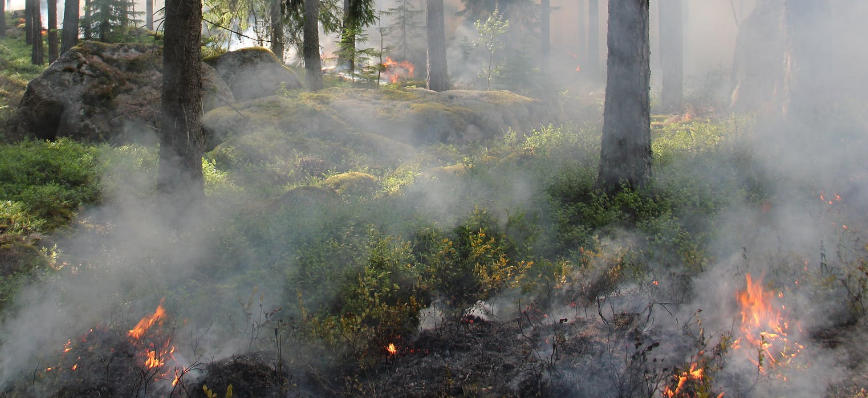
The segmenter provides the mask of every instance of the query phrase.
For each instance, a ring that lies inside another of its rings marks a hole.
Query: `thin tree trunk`
[[[356,40],[356,28],[354,20],[350,14],[351,4],[354,0],[344,0],[343,4],[344,16],[343,25],[341,35],[341,44],[342,50],[338,60],[338,65],[345,64],[354,85],[355,79],[355,62]]]
[[[578,22],[577,24],[578,36],[576,52],[579,67],[579,71],[584,68],[588,58],[588,45],[587,28],[588,24],[587,19],[587,4],[586,0],[576,0],[578,5]]]
[[[662,86],[661,101],[664,111],[680,111],[683,106],[683,37],[682,14],[682,0],[663,0],[658,2],[659,8],[660,34],[660,53],[662,64]]]
[[[32,55],[31,60],[33,65],[42,65],[44,62],[44,52],[42,36],[42,26],[41,17],[40,0],[26,0],[32,4],[30,4],[31,12],[31,17]]]
[[[5,6],[6,0],[0,0],[0,38],[5,37],[6,35],[6,25]]]
[[[32,33],[33,29],[32,24],[33,20],[32,15],[32,2],[29,0],[25,0],[25,41],[27,45],[32,45]],[[5,13],[4,16],[5,19]]]
[[[303,51],[308,85],[311,91],[317,91],[323,88],[323,80],[319,40],[318,32],[319,0],[305,0],[304,9]]]
[[[65,0],[65,5],[61,47],[61,53],[64,53],[77,44],[79,31],[79,0]]]
[[[108,37],[110,26],[108,19],[109,12],[109,8],[108,4],[104,3],[102,4],[100,12],[104,19],[99,23],[99,40],[102,42],[108,42]]]
[[[541,56],[545,58],[550,55],[550,27],[551,9],[550,0],[541,0],[540,28],[541,40]],[[544,59],[542,63],[547,64],[547,60]]]
[[[445,91],[449,89],[448,74],[448,69],[446,56],[445,33],[445,13],[443,0],[427,0],[426,8],[427,10],[427,41],[428,45],[427,56],[427,68],[428,72],[427,83],[427,89],[435,91]]]
[[[153,19],[154,9],[154,0],[146,0],[146,29],[153,31],[154,29]]]
[[[163,53],[163,77],[160,128],[160,143],[157,187],[158,192],[189,201],[204,197],[202,166],[204,139],[201,124],[202,115],[200,42],[202,17],[202,0],[168,0],[166,4],[165,31],[165,43]]]
[[[92,13],[91,6],[91,0],[85,0],[85,18],[86,22],[84,26],[84,39],[90,40],[92,37],[92,24],[91,17]]]
[[[285,45],[283,18],[283,0],[271,0],[273,1],[271,9],[271,50],[283,64],[284,61],[284,55]]]
[[[588,34],[587,38],[588,42],[587,74],[591,80],[596,80],[599,76],[600,65],[599,52],[600,37],[599,36],[599,0],[588,0]]]
[[[643,187],[651,176],[652,155],[650,133],[650,97],[649,0],[609,0],[609,7],[607,79],[599,177],[596,185],[608,192],[617,191],[623,184],[632,189]]]
[[[57,0],[47,0],[48,14],[48,58],[49,64],[55,61],[59,56],[59,47],[57,15]]]

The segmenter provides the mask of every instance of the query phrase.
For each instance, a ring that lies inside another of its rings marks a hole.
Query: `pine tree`
[[[98,40],[104,42],[108,42],[120,39],[125,36],[129,28],[133,27],[137,24],[142,22],[136,17],[143,13],[134,11],[135,4],[135,0],[88,0],[85,5],[86,17],[79,22],[84,26],[86,35],[95,29],[98,33]]]
[[[416,7],[411,0],[399,0],[397,6],[384,11],[383,14],[394,18],[394,22],[386,27],[384,32],[388,35],[397,34],[397,39],[389,46],[392,50],[392,53],[404,60],[410,59],[414,50],[423,48],[413,41],[413,37],[420,37],[425,27],[422,22],[423,15],[426,11]]]

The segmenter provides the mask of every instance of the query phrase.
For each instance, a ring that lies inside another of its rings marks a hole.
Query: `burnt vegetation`
[[[163,33],[141,28],[127,1],[94,0],[80,32],[118,43],[81,42],[56,61],[76,56],[78,70],[114,74],[84,95],[97,113],[113,106],[111,136],[82,136],[62,113],[25,121],[29,86],[59,87],[40,81],[47,66],[30,63],[40,35],[17,10],[6,9],[0,44],[0,397],[447,397],[641,397],[868,396],[868,245],[868,199],[866,98],[859,61],[867,56],[849,41],[864,29],[853,25],[868,9],[848,0],[817,6],[810,0],[671,2],[664,5],[634,0],[608,23],[605,3],[549,0],[340,2],[330,0],[295,2],[209,2],[204,10],[205,38],[183,37],[200,43],[208,78],[179,78],[177,98],[200,97],[171,116],[181,119],[204,108],[192,121],[197,136],[161,128],[158,100],[146,112],[117,106],[119,96],[138,98],[159,88]],[[736,57],[682,41],[700,31],[709,11],[735,14],[731,35],[715,38]],[[194,192],[186,196],[167,188],[159,142],[166,135],[195,156],[173,184]],[[436,77],[424,70],[426,40],[408,40],[402,24],[421,22],[425,8],[436,10],[433,42]],[[242,37],[285,52],[275,55],[263,47],[231,52]],[[660,80],[655,71],[674,62],[679,66]],[[811,40],[838,37],[831,51]],[[122,17],[101,22],[100,7]],[[812,51],[835,54],[815,64]],[[159,28],[162,10],[145,17]],[[809,83],[816,72],[829,87]],[[839,76],[825,76],[833,63]]]

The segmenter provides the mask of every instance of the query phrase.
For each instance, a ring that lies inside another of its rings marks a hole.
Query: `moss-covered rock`
[[[65,53],[38,77],[29,83],[20,104],[14,124],[18,136],[32,135],[40,139],[53,139],[66,136],[82,141],[97,142],[103,141],[122,142],[132,141],[143,135],[152,137],[157,124],[156,117],[160,102],[162,79],[161,49],[147,44],[108,44],[86,41]],[[203,63],[203,104],[206,111],[233,102],[232,93],[213,68]]]
[[[260,47],[250,47],[207,58],[203,61],[215,68],[220,76],[230,87],[236,99],[241,100],[249,100],[273,95],[278,88],[282,87],[289,90],[299,89],[303,86],[302,82],[295,72],[284,66],[270,50]]]
[[[505,130],[528,131],[539,126],[552,115],[535,100],[505,91],[475,91],[457,90],[440,93],[421,89],[377,90],[365,89],[332,88],[314,93],[302,93],[292,98],[273,96],[245,102],[231,108],[220,108],[206,114],[203,124],[218,137],[270,128],[285,130],[302,130],[315,134],[335,134],[348,131],[361,132],[369,136],[365,143],[382,137],[411,146],[440,142],[459,144],[476,142],[501,135]]]
[[[379,188],[379,184],[376,178],[369,174],[358,172],[349,172],[335,175],[328,178],[323,182],[323,186],[329,188],[342,195],[355,196],[369,196],[376,192]]]

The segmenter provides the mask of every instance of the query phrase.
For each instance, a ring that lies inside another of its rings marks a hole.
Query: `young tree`
[[[683,35],[682,0],[663,0],[658,2],[659,8],[660,40],[660,53],[662,64],[662,86],[661,101],[663,108],[667,111],[680,111],[683,106]]]
[[[599,51],[599,45],[600,41],[599,34],[599,0],[588,0],[588,23],[587,46],[588,50],[586,66],[587,75],[590,79],[595,80],[599,77],[600,68]]]
[[[341,29],[340,49],[338,63],[346,66],[351,76],[355,76],[355,66],[357,54],[356,45],[357,37],[363,34],[363,28],[370,25],[377,20],[375,12],[373,0],[343,0],[343,23]]]
[[[642,187],[650,179],[652,159],[650,128],[650,97],[649,0],[609,0],[607,81],[604,110],[604,118],[599,175],[596,185],[609,193],[616,191],[624,184],[633,189]]]
[[[427,0],[426,6],[427,10],[427,41],[428,45],[427,56],[427,68],[428,72],[427,83],[427,89],[440,92],[448,89],[448,81],[446,51],[445,36],[445,21],[443,0]]]
[[[201,57],[200,52],[201,40],[202,6],[201,0],[167,0],[165,8],[163,67],[163,77],[160,125],[160,143],[157,188],[160,193],[172,195],[183,195],[185,200],[204,198],[204,187],[202,169],[202,159],[204,144],[204,137],[201,125],[202,108],[201,87]]]
[[[40,0],[26,0],[30,5],[31,35],[32,45],[31,62],[35,65],[42,65],[44,62],[44,52],[42,36],[42,29]]]
[[[83,28],[83,33],[84,39],[92,39],[92,31],[90,22],[92,18],[91,11],[91,6],[92,0],[85,0],[85,8],[84,6],[85,15],[84,19],[79,21]]]
[[[64,53],[77,44],[79,32],[79,0],[65,0],[65,4],[63,24],[61,48],[61,53]]]
[[[486,77],[487,81],[487,90],[490,90],[490,85],[492,78],[492,74],[496,74],[499,70],[499,66],[493,63],[495,53],[506,46],[501,37],[508,31],[509,25],[509,21],[504,19],[497,9],[495,10],[484,23],[480,20],[477,20],[474,25],[479,33],[480,41],[489,54],[487,66],[479,77]]]
[[[414,43],[413,38],[419,36],[424,27],[420,21],[420,19],[426,10],[416,9],[410,0],[399,0],[396,7],[391,8],[382,13],[394,18],[394,23],[384,28],[384,32],[388,34],[395,32],[399,34],[398,40],[390,47],[394,54],[400,54],[401,60],[409,60],[411,56],[410,52],[414,47]]]
[[[59,53],[57,13],[57,0],[47,0],[48,16],[48,58],[49,64],[55,61],[58,57]]]
[[[323,80],[319,40],[318,29],[319,31],[319,0],[304,0],[304,24],[303,53],[308,84],[310,91],[316,91],[323,88]]]

